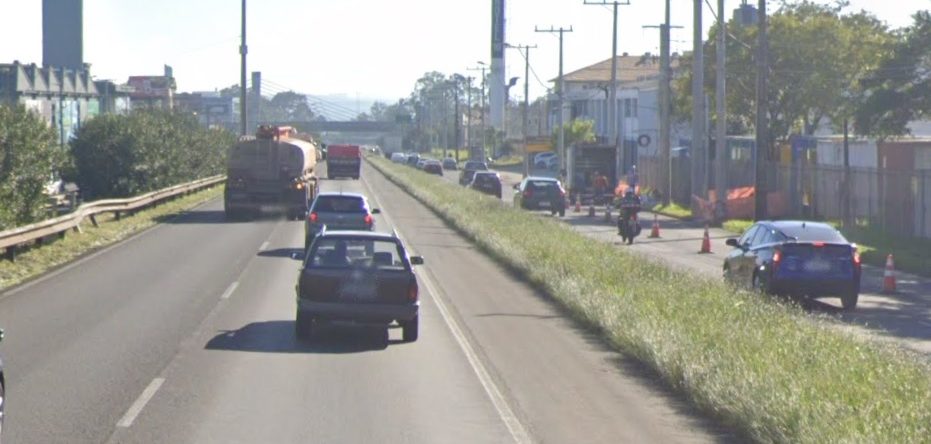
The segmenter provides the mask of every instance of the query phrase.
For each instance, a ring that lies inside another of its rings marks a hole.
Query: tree
[[[86,198],[127,197],[220,173],[225,169],[226,152],[235,141],[235,136],[225,130],[204,129],[193,116],[154,110],[133,112],[129,115],[103,115],[89,121],[80,128],[70,145],[75,168],[71,180],[77,182]]]
[[[66,158],[65,152],[57,145],[54,131],[37,115],[29,111],[22,105],[0,105],[0,231],[40,220],[45,217],[45,208],[47,204],[46,186],[63,165]]]
[[[866,91],[863,100],[856,111],[855,122],[859,132],[881,136],[902,135],[908,132],[907,125],[910,121],[928,117],[931,113],[931,14],[927,11],[920,11],[913,16],[914,24],[907,28],[887,59],[859,84]]]
[[[894,36],[882,22],[867,12],[842,13],[848,3],[840,1],[830,6],[805,0],[796,2],[784,2],[780,9],[770,17],[769,52],[770,67],[768,105],[770,132],[776,138],[785,138],[794,133],[812,134],[829,119],[835,126],[850,114],[861,92],[857,80],[881,62],[883,53],[894,43]],[[742,26],[732,20],[728,29],[733,38],[727,39],[728,72],[728,128],[731,133],[753,132],[756,112],[755,82],[756,74],[755,56],[757,35],[757,26]],[[675,114],[681,120],[688,120],[691,107],[691,58],[682,57],[682,75],[676,83]],[[706,61],[705,86],[710,92],[714,88],[716,73],[714,64],[716,48],[714,44],[718,30],[713,27],[705,47]]]
[[[590,143],[596,141],[596,136],[594,130],[594,121],[586,119],[573,119],[564,125],[564,141],[566,146],[582,143]],[[555,128],[553,132],[552,139],[553,146],[557,146],[559,129]]]

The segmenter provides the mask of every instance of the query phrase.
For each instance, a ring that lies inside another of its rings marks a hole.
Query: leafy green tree
[[[161,111],[150,110],[133,112],[129,115],[104,115],[91,120],[80,129],[71,143],[71,151],[74,161],[74,177],[70,179],[77,182],[86,198],[127,197],[223,172],[227,149],[235,140],[235,136],[227,131],[215,129],[205,129],[191,116]]]
[[[845,117],[849,117],[863,93],[858,80],[881,63],[883,54],[895,43],[895,35],[874,16],[866,12],[845,13],[846,1],[827,5],[805,0],[794,2],[784,2],[780,9],[770,17],[769,45],[770,74],[769,78],[768,113],[771,135],[782,139],[794,133],[812,134],[828,119],[837,126]],[[753,132],[756,112],[756,70],[755,55],[758,28],[754,25],[743,26],[732,20],[727,27],[731,38],[727,38],[728,108],[728,128],[731,133]],[[682,57],[681,76],[676,80],[675,113],[680,120],[689,120],[691,112],[691,57]],[[705,44],[706,90],[713,91],[716,77],[715,61],[717,28],[713,27]],[[712,102],[709,109],[715,109]]]
[[[914,23],[903,32],[902,38],[881,65],[862,81],[859,86],[865,90],[864,98],[856,111],[855,120],[858,132],[882,136],[901,135],[908,132],[906,125],[913,120],[927,118],[931,113],[931,11],[920,11],[913,16]]]
[[[54,131],[37,115],[26,110],[23,105],[0,105],[0,231],[40,220],[46,216],[45,209],[48,202],[46,194],[46,186],[63,165],[66,157],[64,150],[57,145]]]
[[[565,146],[582,143],[590,143],[595,141],[596,137],[594,129],[594,121],[586,119],[573,119],[564,125],[564,138]],[[559,129],[555,128],[553,132],[552,139],[553,146],[557,146]]]

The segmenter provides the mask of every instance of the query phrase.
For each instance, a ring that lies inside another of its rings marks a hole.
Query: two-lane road
[[[293,337],[294,291],[299,262],[290,257],[302,245],[303,223],[271,219],[236,223],[224,222],[219,201],[211,203],[28,286],[9,292],[0,299],[0,323],[9,334],[2,347],[8,386],[6,442],[411,442],[708,442],[730,438],[652,382],[650,374],[604,348],[598,340],[579,330],[537,292],[502,270],[430,212],[370,168],[362,181],[322,181],[323,190],[363,191],[384,211],[376,217],[378,230],[397,229],[412,251],[425,256],[428,263],[420,269],[422,305],[420,341],[401,343],[399,330],[330,328],[320,341],[305,345]]]

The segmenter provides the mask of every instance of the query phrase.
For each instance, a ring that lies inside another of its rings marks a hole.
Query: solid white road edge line
[[[129,428],[145,406],[154,395],[164,382],[165,378],[154,378],[151,382],[143,391],[140,395],[127,411],[122,418],[117,424],[118,427]]]
[[[439,292],[437,287],[426,273],[419,274],[423,283],[427,287],[428,293],[440,311],[441,316],[460,347],[482,386],[508,430],[513,440],[518,444],[531,443],[532,441],[526,429],[516,416],[499,388],[476,353],[473,347],[454,318],[449,311]],[[410,249],[411,245],[401,233],[386,212],[382,211],[381,215],[396,231],[404,244]],[[378,203],[378,208],[384,209],[367,180],[362,176],[363,185],[369,190],[369,196]]]
[[[237,287],[238,287],[239,283],[238,281],[233,281],[235,282],[231,283],[221,296],[221,299],[227,299],[233,294]]]

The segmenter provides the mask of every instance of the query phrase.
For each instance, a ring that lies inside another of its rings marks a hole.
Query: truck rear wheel
[[[402,338],[404,342],[413,342],[418,339],[419,331],[419,316],[415,316],[414,318],[408,321],[404,321],[400,322],[402,329]]]

